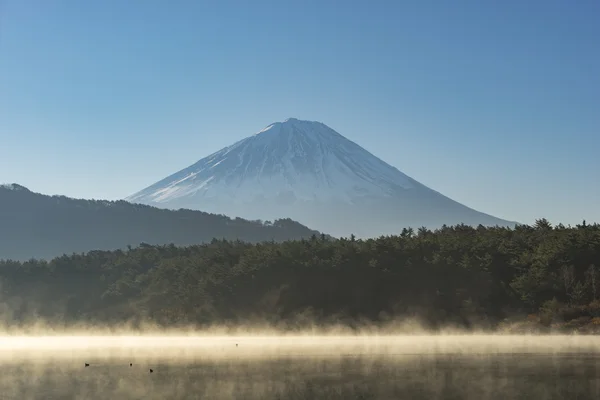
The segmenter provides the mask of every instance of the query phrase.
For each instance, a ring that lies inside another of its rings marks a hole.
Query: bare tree
[[[570,297],[572,304],[579,305],[583,304],[585,301],[586,294],[586,290],[585,286],[581,281],[577,281],[577,282],[573,287],[571,291]]]
[[[593,301],[597,301],[597,291],[598,277],[598,272],[595,266],[596,265],[591,264],[587,270],[586,273],[588,283],[591,288],[592,295],[593,297]]]
[[[565,294],[570,298],[571,293],[575,280],[574,268],[571,264],[570,266],[563,266],[561,270]]]

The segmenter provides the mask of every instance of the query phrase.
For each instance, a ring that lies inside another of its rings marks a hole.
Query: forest
[[[455,226],[436,229],[403,229],[400,235],[361,240],[352,237],[337,239],[316,235],[308,239],[273,242],[251,243],[213,239],[210,243],[184,247],[142,244],[134,248],[67,255],[47,261],[33,259],[25,262],[6,260],[0,262],[0,314],[6,325],[26,324],[40,319],[55,324],[85,323],[108,326],[127,322],[133,324],[148,322],[167,327],[188,326],[201,327],[219,323],[240,324],[256,321],[277,325],[288,322],[317,324],[340,323],[351,327],[366,323],[378,325],[392,319],[417,318],[428,329],[440,329],[447,326],[475,329],[569,329],[585,333],[600,325],[600,225],[583,223],[574,227],[554,226],[542,218],[532,226],[520,225],[514,228]]]

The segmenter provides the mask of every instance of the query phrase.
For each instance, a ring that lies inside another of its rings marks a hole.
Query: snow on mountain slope
[[[127,198],[127,201],[169,208],[189,208],[250,218],[271,219],[283,217],[297,218],[311,227],[333,233],[350,234],[336,228],[349,222],[339,220],[350,218],[369,221],[374,218],[365,218],[364,213],[379,213],[381,221],[371,224],[394,223],[391,227],[383,230],[376,226],[364,229],[375,235],[399,228],[404,224],[437,225],[444,223],[482,223],[503,225],[503,221],[467,208],[424,186],[383,161],[322,123],[291,118],[283,122],[274,123],[257,133],[204,158],[192,165]],[[366,228],[350,224],[347,229]],[[386,220],[398,213],[390,222]]]
[[[195,164],[128,198],[129,201],[151,201],[157,203],[167,203],[175,199],[190,196],[200,198],[227,197],[234,201],[243,203],[250,198],[278,196],[283,192],[300,200],[333,200],[351,203],[358,196],[391,196],[399,188],[412,188],[416,182],[325,125],[321,123],[289,119],[282,123],[274,123],[256,134],[204,158]]]

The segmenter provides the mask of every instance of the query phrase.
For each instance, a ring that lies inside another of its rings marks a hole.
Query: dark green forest
[[[0,186],[0,259],[26,260],[32,257],[48,259],[65,254],[78,253],[93,250],[108,250],[125,249],[127,245],[137,246],[142,243],[155,244],[173,243],[182,246],[210,242],[214,237],[232,240],[238,239],[250,242],[258,242],[271,240],[278,241],[306,238],[317,232],[288,218],[275,221],[253,221],[183,209],[174,211],[120,201],[90,200],[73,199],[63,196],[50,196],[34,193],[18,184]]]
[[[334,239],[317,235],[302,240],[251,244],[240,241],[214,240],[210,243],[188,247],[142,245],[124,250],[92,252],[59,257],[49,261],[4,261],[0,263],[0,295],[3,319],[8,324],[23,324],[38,320],[59,324],[82,322],[108,326],[125,322],[150,322],[165,326],[204,326],[221,323],[241,324],[250,321],[263,321],[274,325],[308,316],[312,323],[326,324],[333,321],[352,326],[366,322],[380,324],[390,320],[417,317],[425,327],[435,329],[447,326],[494,329],[511,325],[515,329],[578,329],[581,333],[600,325],[600,225],[552,226],[545,220],[538,220],[534,226],[519,225],[515,228],[455,226],[432,231],[424,228],[418,230],[404,229],[400,235],[368,240],[351,238]]]

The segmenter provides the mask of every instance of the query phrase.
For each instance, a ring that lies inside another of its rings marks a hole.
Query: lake
[[[0,336],[0,399],[328,399],[585,399],[600,398],[600,339],[592,336],[523,336],[489,335],[375,336],[213,336],[209,335],[161,336]]]

